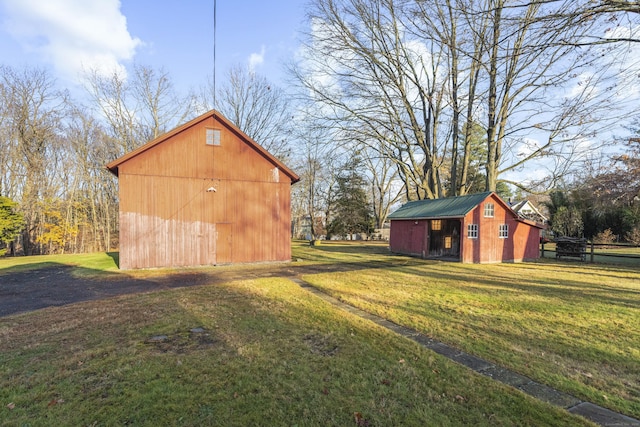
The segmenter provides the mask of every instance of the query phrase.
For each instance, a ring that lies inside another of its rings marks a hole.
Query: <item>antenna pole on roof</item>
[[[213,109],[216,110],[217,108],[216,96],[217,91],[216,84],[216,47],[217,13],[217,2],[218,1],[214,0],[213,25],[213,32],[214,30],[213,39]]]

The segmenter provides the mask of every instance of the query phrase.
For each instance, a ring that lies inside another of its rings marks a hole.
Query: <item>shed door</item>
[[[411,232],[411,236],[410,253],[419,255],[424,256],[423,251],[425,244],[425,222],[420,222],[412,226]]]
[[[216,223],[216,264],[224,264],[232,262],[232,243],[233,241],[232,237],[233,223]]]
[[[460,221],[453,219],[446,219],[442,220],[431,220],[430,227],[430,238],[429,257],[459,257],[460,253],[459,249],[460,233]]]

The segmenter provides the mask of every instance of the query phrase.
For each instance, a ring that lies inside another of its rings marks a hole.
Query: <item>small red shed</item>
[[[119,178],[119,204],[120,269],[190,266],[291,260],[291,242],[290,186],[299,180],[296,174],[216,111],[210,111],[173,130],[108,164],[107,168]]]
[[[540,229],[544,226],[521,218],[493,191],[464,196],[408,202],[389,216],[390,224],[390,248],[392,252],[428,258],[442,258],[468,263],[517,262],[539,258]]]

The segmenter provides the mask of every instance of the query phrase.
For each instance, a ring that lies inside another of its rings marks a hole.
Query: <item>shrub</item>
[[[627,233],[625,237],[628,242],[633,244],[636,245],[640,245],[640,226],[635,226],[631,231]]]
[[[594,243],[605,244],[610,244],[614,243],[617,237],[611,230],[612,229],[607,229],[595,235],[593,239]]]

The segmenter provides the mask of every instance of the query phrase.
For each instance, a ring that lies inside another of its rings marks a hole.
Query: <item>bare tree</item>
[[[374,148],[384,146],[405,184],[408,198],[430,198],[466,193],[472,184],[469,167],[473,156],[471,132],[477,122],[486,130],[485,188],[493,191],[510,174],[532,167],[543,168],[547,175],[538,179],[551,185],[586,159],[584,154],[600,150],[596,137],[622,118],[624,97],[638,63],[624,47],[619,45],[574,47],[592,34],[606,31],[601,22],[584,20],[574,1],[523,2],[515,0],[442,0],[435,2],[384,0],[315,0],[310,9],[311,30],[305,44],[306,54],[293,71],[303,89],[318,105],[317,116],[331,119],[334,126],[342,130],[343,144],[355,139]],[[511,180],[512,184],[525,188],[537,183]]]
[[[292,159],[294,167],[299,174],[301,179],[292,189],[292,214],[301,234],[314,240],[327,233],[326,227],[332,208],[334,186],[339,170],[341,153],[335,150],[332,144],[332,133],[322,125],[311,120],[308,115],[303,115],[304,119],[299,119],[296,123],[296,145]]]
[[[450,168],[448,172],[448,196],[463,195],[473,188],[474,178],[470,169],[475,154],[473,149],[474,135],[472,131],[476,125],[479,112],[478,96],[482,53],[486,48],[486,35],[488,24],[487,16],[471,16],[459,12],[471,8],[472,2],[446,0],[439,2],[416,2],[410,6],[408,17],[411,24],[407,31],[418,40],[428,40],[444,52],[448,70],[448,86],[446,92],[448,99],[451,144],[450,153]],[[473,24],[474,30],[468,31]]]
[[[131,85],[134,97],[140,105],[141,120],[146,140],[151,140],[156,138],[176,125],[183,123],[188,116],[194,114],[191,96],[180,97],[176,92],[168,72],[163,69],[155,70],[149,66],[137,65],[134,68],[134,78]]]
[[[452,9],[428,2],[401,2],[390,0],[360,2],[348,1],[318,0],[311,12],[312,31],[308,36],[305,57],[293,71],[303,88],[322,108],[317,108],[318,115],[331,117],[333,125],[343,130],[344,142],[349,143],[355,140],[387,157],[394,163],[405,186],[407,199],[434,198],[465,191],[467,184],[459,181],[459,177],[466,179],[469,146],[466,142],[459,144],[463,105],[458,96],[465,86],[459,77],[463,75],[463,69],[453,78],[448,69],[458,66],[457,23],[451,19]],[[474,93],[476,76],[465,78],[469,85],[469,93]],[[430,18],[426,29],[422,17]],[[457,173],[461,163],[463,174]],[[471,113],[475,113],[470,102]]]
[[[217,94],[213,94],[214,88],[211,82],[202,90],[201,102],[208,109],[216,108],[251,138],[277,157],[283,160],[290,155],[291,130],[290,125],[292,118],[290,103],[286,93],[253,70],[236,64],[227,72],[227,81],[218,90]]]
[[[81,108],[74,108],[66,125],[65,132],[69,152],[67,170],[71,172],[66,194],[68,222],[80,227],[72,250],[79,252],[96,251],[105,251],[110,249],[117,229],[118,211],[117,183],[115,177],[105,169],[104,165],[117,156],[117,147],[105,131],[97,119],[89,115]]]
[[[624,28],[626,31],[612,31],[587,33],[582,39],[566,39],[561,42],[577,47],[616,43],[639,43],[640,39],[637,33],[637,19],[636,15],[640,14],[640,3],[636,0],[598,0],[600,1],[576,2],[564,9],[559,9],[553,19],[564,19],[571,22],[580,24],[585,23],[591,24],[595,21],[605,23],[607,30]],[[545,2],[562,4],[564,0],[547,0]]]
[[[29,254],[107,250],[117,245],[118,198],[115,178],[103,168],[105,164],[157,136],[184,119],[192,107],[188,97],[177,97],[167,73],[138,65],[130,82],[122,75],[116,74],[105,76],[92,71],[87,74],[86,87],[94,102],[96,114],[71,100],[66,93],[57,89],[56,83],[45,70],[33,68],[16,69],[0,65],[0,193],[18,202],[19,210],[24,217],[24,230],[17,250]]]
[[[106,124],[109,133],[119,146],[119,156],[124,154],[159,136],[182,122],[188,116],[195,113],[191,96],[179,97],[175,91],[169,75],[164,69],[157,71],[147,66],[135,65],[133,79],[128,79],[126,74],[116,71],[109,75],[102,74],[96,70],[89,70],[85,75],[85,88],[93,100],[93,104]]]
[[[118,146],[118,157],[140,146],[146,142],[147,138],[140,125],[138,117],[141,108],[133,97],[132,90],[125,76],[115,71],[110,75],[106,76],[95,70],[89,70],[85,76],[85,87],[92,99],[94,106],[102,118],[107,124],[109,132]]]
[[[396,203],[403,199],[404,193],[404,189],[400,180],[397,168],[388,156],[379,154],[386,148],[381,146],[378,150],[366,149],[359,152],[366,172],[366,178],[369,189],[369,196],[371,200],[372,210],[374,217],[376,229],[382,229],[391,210]]]
[[[20,204],[20,212],[24,215],[25,227],[22,238],[23,249],[26,254],[40,253],[42,248],[36,243],[44,225],[44,208],[42,201],[55,196],[57,192],[55,177],[57,163],[59,159],[61,121],[65,114],[66,94],[55,89],[55,82],[45,70],[34,68],[15,69],[3,65],[0,69],[0,79],[5,96],[2,109],[3,117],[4,144],[9,150],[2,160],[8,167],[12,177],[6,179],[12,192],[10,196]]]
[[[0,195],[8,196],[14,199],[17,193],[16,188],[18,184],[16,174],[12,172],[14,165],[14,161],[12,154],[15,150],[15,141],[11,136],[11,129],[9,117],[10,109],[10,101],[9,88],[5,86],[4,81],[0,79],[0,169],[1,173],[0,178]]]

